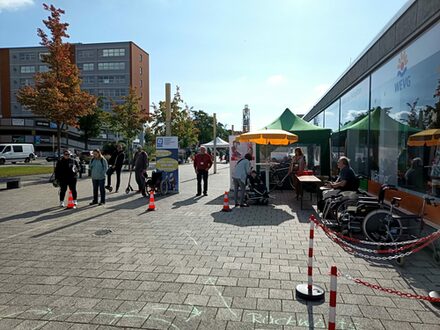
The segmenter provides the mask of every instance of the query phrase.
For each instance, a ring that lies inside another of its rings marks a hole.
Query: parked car
[[[36,158],[33,144],[22,144],[12,143],[10,144],[0,144],[0,165],[6,164],[4,163],[9,162],[14,164],[17,162],[23,161],[27,163]]]

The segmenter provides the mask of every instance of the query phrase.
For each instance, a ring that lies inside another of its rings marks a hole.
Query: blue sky
[[[258,129],[273,121],[288,107],[296,113],[306,113],[406,2],[401,0],[218,0],[62,0],[51,2],[67,12],[62,18],[69,23],[70,42],[133,41],[150,54],[150,84],[151,102],[157,102],[164,98],[164,82],[180,86],[184,100],[195,109],[217,114],[218,120],[231,127],[241,128],[241,113],[245,104],[249,104],[251,111],[251,129]],[[47,16],[39,0],[0,0],[0,47],[34,46],[39,42],[36,32],[37,27],[42,27],[41,20]]]

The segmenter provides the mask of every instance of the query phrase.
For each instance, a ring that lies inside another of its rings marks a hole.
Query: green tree
[[[177,136],[179,140],[179,148],[186,148],[195,145],[198,141],[197,137],[198,131],[194,124],[191,114],[192,109],[182,100],[180,93],[180,89],[177,85],[176,92],[171,102],[171,131],[173,136]],[[151,131],[155,136],[166,136],[166,129],[165,125],[166,121],[166,105],[165,101],[160,101],[158,105],[154,103],[152,104],[153,112],[150,117]]]
[[[440,80],[439,78],[438,83],[438,84],[435,91],[433,95],[434,99],[438,99],[434,106],[434,107],[427,105],[425,110],[424,111],[424,117],[426,125],[426,128],[431,129],[436,129],[440,128]]]
[[[193,110],[192,115],[194,122],[194,124],[198,131],[198,141],[201,143],[206,143],[213,140],[213,117],[202,110]],[[221,122],[217,122],[217,136],[221,138],[227,142],[230,133]]]
[[[144,123],[148,120],[146,110],[140,107],[140,97],[138,97],[133,89],[130,89],[129,94],[122,99],[125,101],[121,104],[115,104],[113,107],[113,114],[111,118],[111,127],[117,132],[121,133],[126,138],[128,146],[128,154],[130,160],[131,158],[131,146],[134,139],[142,132]]]
[[[85,116],[80,117],[78,121],[79,127],[81,131],[81,135],[84,141],[85,145],[85,149],[88,150],[88,143],[90,138],[94,138],[99,136],[103,127],[108,123],[110,119],[110,115],[102,109],[103,102],[102,97],[98,97],[97,106],[93,108],[92,113]]]
[[[57,129],[57,149],[59,154],[61,147],[61,131],[68,125],[77,127],[79,117],[90,114],[96,105],[96,98],[85,91],[81,91],[80,86],[81,81],[79,77],[79,71],[77,67],[72,61],[71,47],[69,43],[64,43],[63,38],[69,38],[67,31],[68,23],[61,23],[61,16],[65,12],[53,6],[43,5],[44,9],[50,12],[50,16],[42,22],[50,32],[50,37],[42,29],[38,29],[38,35],[41,39],[40,44],[48,49],[48,54],[42,57],[42,62],[46,63],[49,68],[49,72],[42,72],[38,73],[34,76],[35,86],[26,86],[19,90],[17,94],[17,99],[19,103],[28,108],[35,114],[56,123]]]

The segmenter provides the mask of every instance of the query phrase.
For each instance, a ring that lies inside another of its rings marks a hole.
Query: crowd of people
[[[116,174],[116,184],[114,193],[118,193],[120,188],[122,167],[125,163],[125,156],[123,144],[118,144],[115,151],[111,154],[109,160],[102,154],[101,150],[96,149],[92,152],[93,156],[89,163],[89,168],[92,184],[93,197],[89,205],[105,205],[106,201],[106,190],[113,192],[112,181],[112,175]],[[67,149],[63,151],[63,156],[57,161],[54,173],[56,185],[60,187],[59,198],[61,207],[65,207],[65,198],[68,187],[71,192],[74,206],[78,206],[77,191],[77,178],[81,175],[82,171],[81,167],[83,166],[79,160],[76,153],[72,153]],[[138,187],[137,193],[147,196],[145,181],[147,171],[149,164],[148,154],[139,146],[135,154],[131,164]]]
[[[93,150],[93,157],[89,163],[89,167],[92,184],[93,198],[89,205],[104,205],[106,201],[106,190],[113,192],[112,177],[115,173],[116,179],[115,193],[119,192],[121,181],[121,172],[126,159],[123,144],[118,144],[115,151],[111,154],[108,162],[99,149]],[[232,181],[234,189],[234,201],[236,207],[249,207],[246,198],[246,188],[248,184],[251,189],[258,189],[263,192],[267,190],[263,181],[255,170],[251,167],[252,154],[248,152],[238,160],[232,173]],[[71,191],[74,205],[78,204],[76,187],[77,179],[81,172],[81,164],[75,156],[68,150],[64,150],[63,156],[57,163],[55,170],[55,178],[60,188],[59,196],[60,200],[60,206],[65,207],[64,199],[68,187]],[[351,166],[348,158],[343,156],[338,159],[337,165],[339,173],[335,181],[326,183],[321,190],[324,199],[341,191],[356,191],[359,186],[359,180]],[[193,165],[197,181],[196,196],[208,196],[208,173],[213,164],[213,157],[205,147],[201,146],[198,153],[193,157]],[[135,179],[138,186],[138,193],[147,196],[147,190],[145,180],[148,176],[149,158],[147,154],[140,145],[133,158],[131,165],[135,175]],[[301,148],[296,148],[288,169],[288,173],[291,177],[298,197],[300,192],[297,175],[303,173],[307,168],[307,162]],[[409,184],[416,187],[425,183],[421,179],[423,175],[423,164],[421,159],[417,157],[411,160],[411,165],[405,174],[405,181]],[[432,193],[435,197],[440,195],[440,153],[437,153],[430,171]]]

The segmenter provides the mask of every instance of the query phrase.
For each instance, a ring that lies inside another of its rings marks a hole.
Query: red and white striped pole
[[[314,231],[314,222],[310,220],[309,244],[308,255],[308,285],[307,287],[309,291],[312,291],[313,287],[313,251]]]
[[[328,330],[335,330],[336,328],[336,309],[337,291],[336,293],[337,287],[337,267],[332,265],[331,270],[330,291],[329,312]]]
[[[296,294],[298,298],[306,300],[320,300],[324,299],[325,294],[324,289],[318,286],[313,284],[313,252],[314,230],[314,217],[312,214],[309,219],[310,223],[309,241],[308,260],[308,268],[307,272],[308,276],[308,280],[307,284],[301,284],[297,285],[296,290]]]

